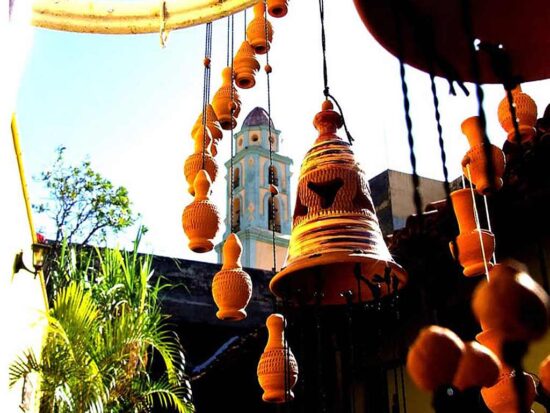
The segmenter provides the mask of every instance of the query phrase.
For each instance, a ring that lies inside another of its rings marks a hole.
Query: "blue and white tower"
[[[286,257],[291,227],[290,182],[292,159],[278,153],[280,145],[280,134],[271,121],[271,137],[269,137],[269,116],[263,108],[256,107],[248,115],[243,122],[241,130],[234,135],[236,152],[233,161],[234,165],[233,182],[229,182],[230,176],[230,161],[226,162],[227,199],[230,200],[230,185],[234,188],[233,197],[233,221],[230,215],[232,210],[228,204],[225,221],[226,227],[224,239],[232,232],[236,232],[243,244],[242,263],[244,267],[259,268],[269,270],[273,269],[272,229],[275,228],[275,238],[277,265],[278,269],[282,266]],[[273,151],[273,184],[278,187],[279,193],[275,199],[273,212],[269,188],[271,175],[269,170],[270,146],[269,138],[271,139]],[[222,242],[215,247],[220,263]],[[229,228],[232,221],[233,229]]]

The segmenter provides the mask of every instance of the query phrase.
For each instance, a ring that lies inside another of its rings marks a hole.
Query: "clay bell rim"
[[[380,259],[379,255],[375,255],[370,253],[358,252],[333,251],[319,254],[315,254],[295,260],[287,266],[282,268],[272,279],[269,284],[270,291],[280,298],[284,297],[284,293],[288,282],[292,282],[292,277],[307,277],[307,274],[298,275],[293,273],[303,270],[314,270],[316,267],[331,264],[353,264],[355,263],[366,264],[370,262],[370,269],[379,273],[383,277],[384,269],[388,264],[391,267],[392,273],[396,275],[400,282],[399,283],[398,290],[404,287],[408,279],[407,273],[399,264],[394,261],[385,261]],[[341,275],[336,271],[333,276],[337,277]],[[342,298],[342,305],[347,303]]]

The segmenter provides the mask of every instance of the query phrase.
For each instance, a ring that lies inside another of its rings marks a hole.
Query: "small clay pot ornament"
[[[430,326],[421,330],[417,338],[410,348],[407,357],[407,370],[412,379],[419,388],[428,392],[433,392],[442,386],[451,385],[464,351],[464,344],[460,338],[453,332],[449,329],[437,326]]]
[[[258,382],[264,391],[262,398],[265,402],[282,403],[292,400],[294,397],[292,390],[297,381],[298,375],[298,367],[294,356],[290,348],[285,348],[284,327],[286,322],[281,314],[272,314],[267,319],[266,324],[268,331],[268,341],[260,360],[257,369]],[[285,382],[288,387],[288,392],[285,398]],[[285,373],[288,375],[285,381]],[[288,353],[288,361],[286,356]]]
[[[287,14],[288,10],[288,0],[267,0],[267,8],[269,15],[275,18],[279,18],[283,17]]]
[[[503,264],[497,264],[489,273],[489,282],[484,282],[477,287],[473,296],[472,306],[474,313],[482,324],[484,330],[494,329],[498,331],[503,341],[516,341],[527,342],[539,339],[547,332],[550,317],[549,313],[550,303],[549,297],[542,287],[538,284],[526,273]]]
[[[233,64],[236,86],[242,89],[249,89],[255,86],[255,75],[260,68],[260,65],[255,56],[255,52],[251,45],[245,40],[241,45],[235,56]]]
[[[223,131],[220,124],[215,112],[211,104],[207,104],[205,114],[206,112],[206,126],[210,133],[212,139],[211,148],[211,154],[215,157],[217,154],[217,147],[218,143],[223,137]],[[193,127],[191,134],[192,138],[195,139],[197,134],[202,135],[203,117],[203,112],[198,117]]]
[[[252,295],[252,282],[250,276],[243,270],[241,265],[242,245],[240,240],[236,234],[231,233],[227,238],[223,246],[223,263],[222,268],[214,277],[212,284],[212,292],[214,300],[219,309],[215,315],[221,320],[236,321],[244,319],[247,315],[245,309]]]
[[[542,387],[547,394],[550,395],[550,355],[544,359],[539,368],[539,376],[541,384]]]
[[[486,387],[482,388],[481,393],[484,402],[491,412],[496,413],[518,413],[518,401],[514,373],[511,373],[504,376],[500,377],[499,381],[492,387]],[[536,393],[534,379],[528,374],[523,372],[524,390],[523,395],[524,411],[531,411],[531,406],[535,399]]]
[[[211,184],[210,178],[205,170],[200,170],[197,174],[194,181],[195,197],[192,203],[184,209],[182,217],[182,224],[185,233],[189,239],[189,247],[193,252],[200,253],[211,251],[213,247],[212,241],[215,237],[219,229],[220,223],[219,212],[215,204],[210,201],[208,197]]]
[[[463,121],[461,126],[463,134],[467,137],[470,147],[462,161],[462,167],[463,173],[475,186],[478,193],[485,194],[495,191],[501,188],[503,184],[502,176],[504,172],[505,164],[505,158],[502,150],[494,145],[490,144],[489,151],[492,162],[492,179],[488,176],[487,169],[488,164],[482,130],[478,116],[473,116]]]
[[[485,273],[485,268],[490,269],[493,265],[490,260],[494,252],[495,246],[494,236],[490,231],[483,229],[478,229],[475,222],[474,207],[471,190],[467,188],[451,192],[451,198],[453,207],[459,226],[459,234],[456,239],[456,246],[458,249],[458,258],[453,241],[449,244],[452,255],[457,259],[463,267],[463,271],[464,275],[470,277],[480,275]]]
[[[507,133],[507,137],[508,141],[516,143],[525,143],[532,140],[536,133],[535,125],[537,120],[537,106],[534,100],[527,94],[523,92],[520,85],[519,85],[511,91],[516,111],[516,117],[518,124],[521,142],[517,142],[508,100],[506,95],[498,106],[498,118],[502,127]]]
[[[462,391],[472,388],[490,387],[497,383],[500,374],[501,364],[497,356],[490,350],[486,347],[474,341],[465,343],[465,347],[453,380],[453,385],[458,389]]]
[[[218,166],[213,156],[211,155],[210,150],[211,137],[208,128],[204,129],[201,124],[195,135],[195,144],[194,153],[187,158],[184,164],[184,175],[188,184],[188,190],[191,195],[195,195],[194,182],[198,172],[203,168],[208,174],[211,182],[214,182],[217,176]],[[205,135],[203,135],[202,131],[206,131]]]
[[[221,126],[225,130],[230,130],[236,127],[237,123],[236,119],[240,112],[241,103],[236,88],[233,86],[232,71],[230,67],[225,67],[222,72],[222,84],[212,99],[212,106],[216,114]]]
[[[256,54],[265,54],[269,50],[273,35],[273,29],[271,23],[265,19],[265,5],[263,0],[259,0],[254,7],[254,19],[249,24],[246,31],[247,40],[254,49]]]

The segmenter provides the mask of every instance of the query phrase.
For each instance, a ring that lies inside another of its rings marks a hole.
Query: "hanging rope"
[[[211,60],[212,42],[212,22],[206,23],[205,46],[204,60],[203,89],[202,116],[203,135],[202,158],[202,165],[201,169],[205,169],[206,145],[207,118],[206,109],[210,99]]]
[[[353,143],[354,139],[348,129],[346,124],[344,115],[340,105],[334,96],[331,95],[329,91],[328,78],[328,69],[326,55],[326,38],[325,34],[324,13],[324,0],[319,0],[319,7],[321,27],[321,40],[322,50],[323,70],[323,74],[324,86],[323,93],[326,99],[330,98],[336,105],[341,115],[345,132],[350,145]]]
[[[470,185],[470,191],[472,199],[473,205],[474,217],[476,225],[478,232],[480,245],[482,254],[482,258],[484,263],[484,268],[487,280],[489,282],[489,272],[487,262],[486,254],[484,246],[483,241],[480,223],[476,204],[475,197],[474,189],[472,185]],[[467,169],[468,179],[471,183],[471,176],[470,167],[468,163],[466,166]]]
[[[400,373],[401,389],[402,392],[403,408],[404,413],[407,413],[407,406],[406,393],[406,389],[404,377],[403,365],[400,365],[399,369]]]
[[[244,31],[244,40],[246,40],[247,36],[246,31],[247,33],[247,9],[245,9],[243,13]]]
[[[492,233],[492,228],[489,211],[488,200],[487,196],[483,195],[484,204],[486,216],[487,225],[487,229]],[[492,258],[493,264],[496,264],[496,249],[493,253]]]
[[[230,31],[230,25],[231,27],[231,40],[229,44],[229,37],[228,40],[228,47],[227,52],[228,66],[230,62],[231,72],[231,87],[230,91],[231,107],[231,115],[230,146],[230,183],[229,181],[230,189],[230,224],[231,232],[237,231],[235,219],[236,220],[234,208],[234,192],[235,188],[234,181],[234,158],[235,154],[234,143],[234,124],[232,120],[234,113],[234,98],[235,86],[233,80],[234,76],[233,57],[234,47],[233,30],[234,20],[232,15],[228,17],[228,36]]]

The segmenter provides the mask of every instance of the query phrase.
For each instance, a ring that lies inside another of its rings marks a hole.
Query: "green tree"
[[[40,173],[38,180],[42,182],[49,193],[48,200],[33,207],[40,213],[46,213],[54,222],[56,230],[55,239],[56,243],[66,239],[69,243],[86,244],[91,241],[104,241],[109,232],[117,233],[133,224],[136,219],[132,211],[127,189],[123,186],[115,187],[111,182],[92,169],[90,161],[86,160],[77,166],[67,165],[64,156],[66,148],[61,146],[56,151],[56,159],[51,168]]]

